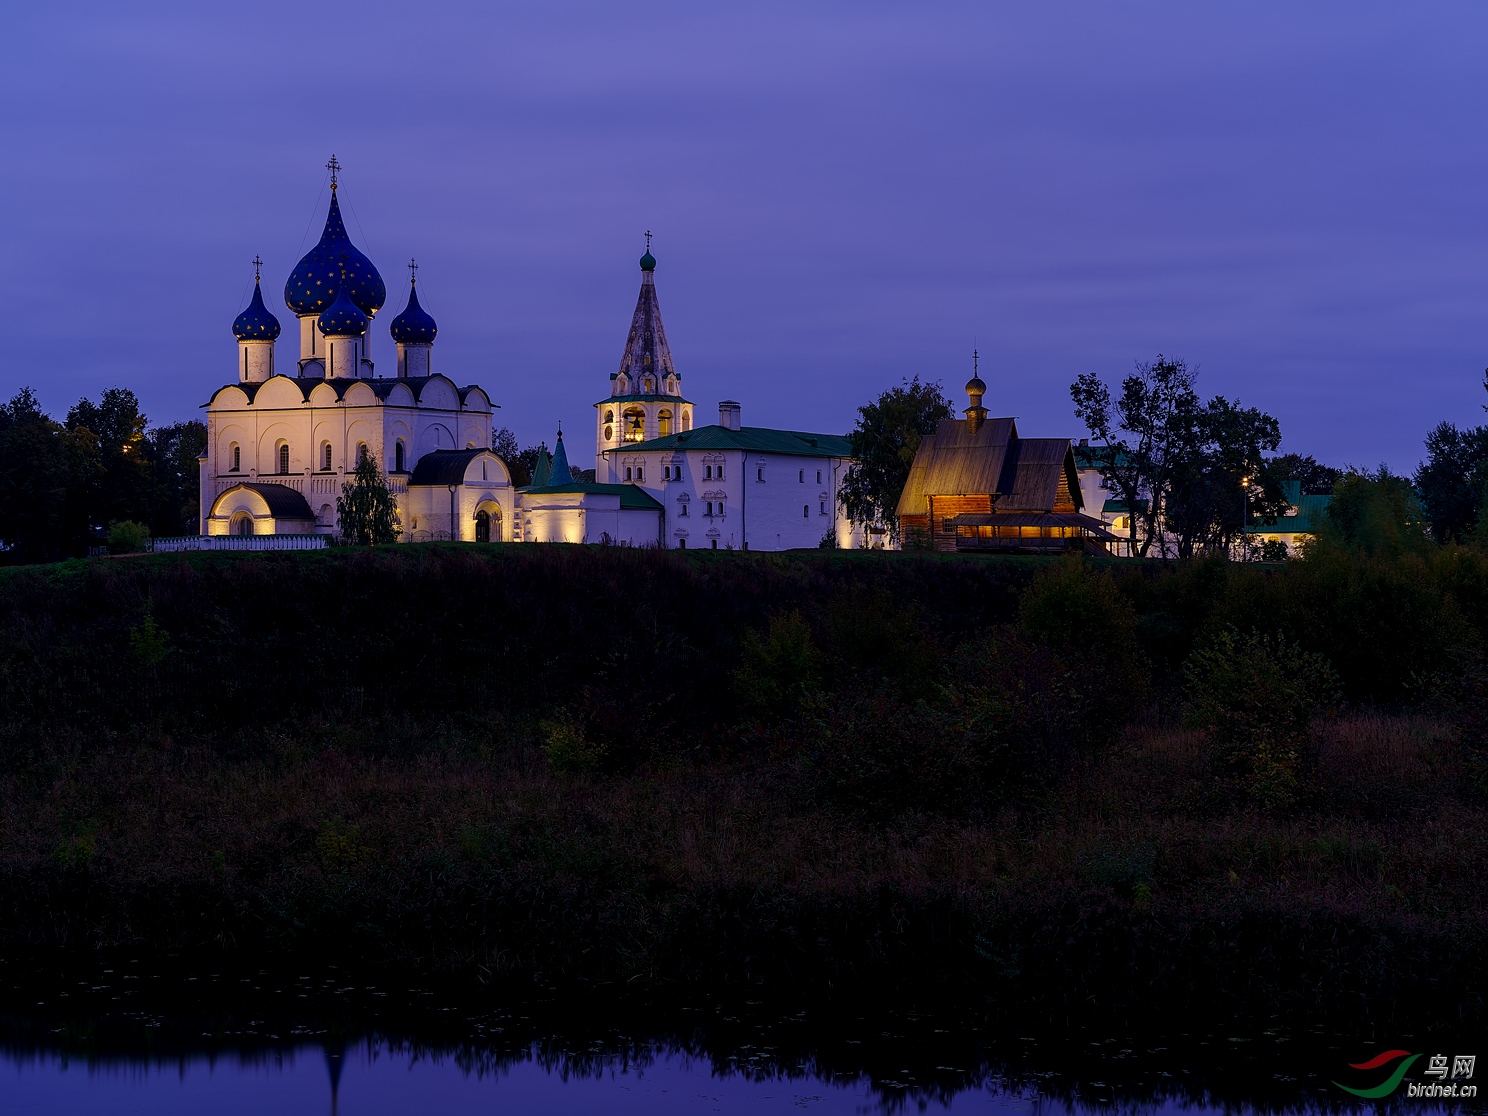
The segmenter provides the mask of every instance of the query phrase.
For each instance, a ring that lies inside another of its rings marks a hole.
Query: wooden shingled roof
[[[1048,511],[1057,505],[1062,476],[1075,508],[1083,507],[1069,439],[1047,438],[1019,439],[1013,418],[988,418],[976,430],[964,419],[942,419],[933,435],[923,437],[896,510],[898,516],[927,514],[927,496],[996,494],[998,512],[1013,510]]]

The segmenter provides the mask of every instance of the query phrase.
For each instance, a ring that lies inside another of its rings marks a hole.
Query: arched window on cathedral
[[[682,421],[681,428],[684,432],[691,430],[691,412],[684,410],[682,416]]]
[[[613,409],[606,409],[604,416],[604,421],[603,437],[606,442],[612,441],[614,434],[613,428],[614,418],[614,413]]]
[[[672,412],[667,409],[662,409],[658,415],[658,430],[659,436],[666,436],[672,434]]]
[[[395,444],[395,471],[400,472],[405,471],[405,447],[402,440],[398,440]]]
[[[322,444],[321,451],[321,466],[322,470],[328,472],[332,470],[332,445],[327,441]]]
[[[281,443],[278,448],[277,453],[277,472],[282,475],[287,475],[290,470],[290,451],[287,443]]]
[[[229,471],[234,472],[240,471],[241,457],[241,447],[236,443],[232,443],[230,449],[230,462]]]
[[[368,459],[368,446],[364,443],[358,443],[356,454],[356,460],[359,467]]]

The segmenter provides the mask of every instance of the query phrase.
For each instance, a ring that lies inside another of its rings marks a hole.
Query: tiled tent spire
[[[648,374],[654,376],[657,389],[665,377],[676,373],[662,322],[654,281],[655,260],[648,249],[641,261],[642,281],[636,307],[619,368],[619,374],[627,376],[630,383],[628,394],[641,394],[641,377]]]
[[[545,482],[549,485],[561,485],[573,483],[572,472],[568,462],[564,445],[561,427],[557,435],[557,442],[553,454],[548,478]]]
[[[533,471],[531,486],[536,487],[542,487],[548,484],[551,471],[551,458],[544,444],[539,447],[536,464]]]

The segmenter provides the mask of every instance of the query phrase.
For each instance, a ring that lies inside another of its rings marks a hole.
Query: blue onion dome
[[[349,281],[340,287],[334,302],[318,317],[317,324],[320,331],[325,337],[339,337],[360,336],[368,329],[369,319],[352,301],[348,296],[348,290],[351,285]]]
[[[371,318],[386,302],[386,289],[382,278],[370,260],[349,242],[334,187],[325,227],[320,242],[298,262],[285,285],[285,304],[297,315],[320,313],[332,304],[340,288],[343,265],[351,300],[360,311]]]
[[[252,299],[249,306],[235,319],[232,329],[234,336],[240,341],[260,340],[265,341],[273,341],[280,335],[281,329],[280,323],[264,304],[259,283],[256,278]]]
[[[389,325],[390,334],[395,342],[407,344],[432,344],[437,334],[437,326],[434,319],[421,307],[416,294],[416,284],[411,283],[409,300],[406,308]]]
[[[646,252],[640,260],[640,267],[643,272],[653,272],[656,266],[656,260],[648,248]]]

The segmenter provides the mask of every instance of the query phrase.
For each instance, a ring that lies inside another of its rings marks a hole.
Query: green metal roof
[[[1107,447],[1075,444],[1072,448],[1077,469],[1097,468],[1111,458],[1111,452]],[[1123,453],[1116,453],[1113,458],[1118,466],[1123,466],[1129,464],[1129,457]]]
[[[1103,503],[1102,513],[1127,514],[1130,510],[1127,500],[1109,499]],[[1141,499],[1138,503],[1138,509],[1141,513],[1146,511],[1146,501]]]
[[[852,457],[851,442],[844,436],[746,427],[736,431],[716,424],[637,443],[624,444],[616,449],[627,453],[676,450],[730,450],[821,457]]]
[[[633,393],[621,396],[612,396],[595,403],[595,407],[621,403],[654,402],[669,402],[679,404],[689,404],[693,401],[679,395]]]
[[[1331,495],[1300,495],[1292,498],[1293,505],[1299,509],[1296,516],[1283,516],[1272,519],[1251,519],[1245,528],[1248,534],[1314,533],[1325,516],[1327,507],[1331,499]]]
[[[632,484],[575,483],[568,484],[533,486],[517,489],[524,494],[540,495],[555,494],[602,494],[619,496],[621,510],[662,510],[662,505],[645,491]]]

